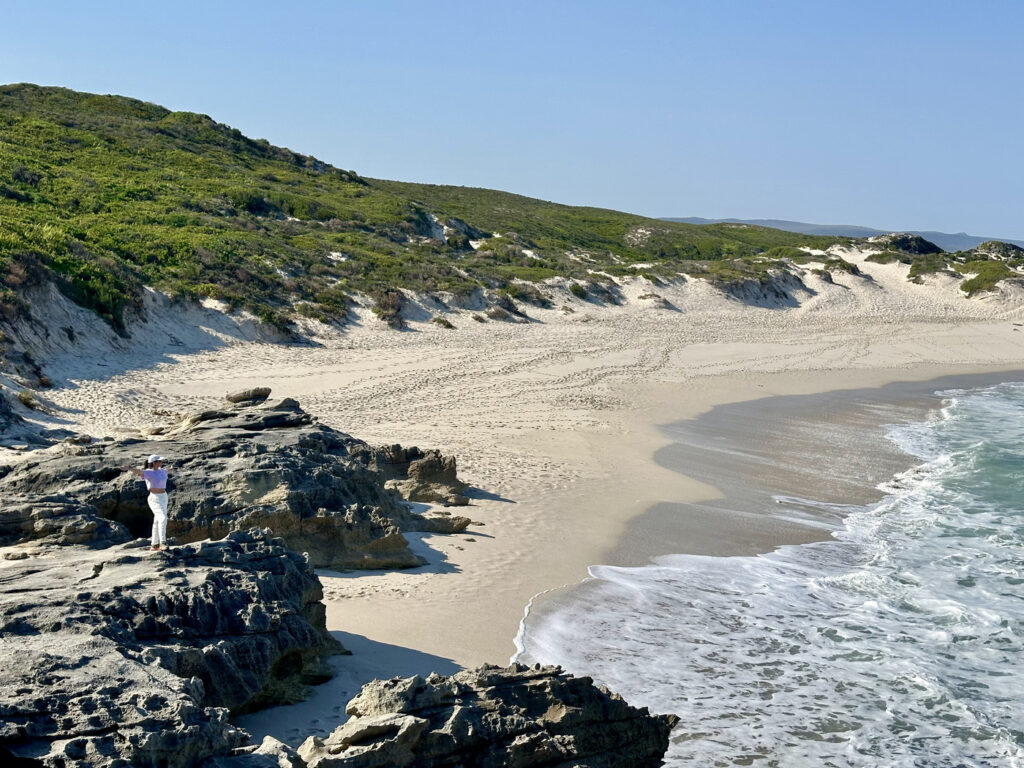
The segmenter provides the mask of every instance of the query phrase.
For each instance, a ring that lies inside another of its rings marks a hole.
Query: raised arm
[[[134,474],[139,477],[143,477],[143,471],[137,468],[126,465],[122,465],[118,468],[122,471],[130,471]]]

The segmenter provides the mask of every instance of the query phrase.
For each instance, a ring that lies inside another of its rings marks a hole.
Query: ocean
[[[973,766],[1019,768],[1024,761],[1024,384],[1013,383],[942,392],[944,407],[924,421],[889,427],[887,438],[918,463],[879,486],[884,498],[865,505],[835,504],[810,499],[784,500],[820,512],[821,519],[838,520],[829,540],[780,548],[757,556],[666,555],[642,567],[593,566],[588,581],[551,609],[526,618],[517,641],[519,662],[557,663],[573,674],[588,675],[638,705],[681,716],[665,761],[667,766],[862,767],[936,768]]]

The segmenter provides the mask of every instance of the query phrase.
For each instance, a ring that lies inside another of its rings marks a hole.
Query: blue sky
[[[245,132],[372,177],[496,188],[559,202],[613,208],[647,215],[792,219],[820,223],[852,223],[888,229],[930,229],[1024,239],[1024,45],[1024,2],[915,2],[754,1],[660,2],[314,2],[6,2],[0,5],[0,82],[28,82],[137,97],[175,109],[204,112]]]

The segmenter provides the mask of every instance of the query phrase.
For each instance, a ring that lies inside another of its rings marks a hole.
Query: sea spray
[[[1024,513],[1024,385],[1010,384],[978,390],[941,393],[951,400],[938,419],[891,429],[890,438],[922,463],[888,483],[880,503],[850,509],[831,541],[783,548],[757,557],[668,556],[640,568],[596,566],[570,599],[525,621],[518,640],[521,661],[559,663],[572,673],[591,675],[635,704],[681,715],[666,765],[857,766],[1024,766]]]

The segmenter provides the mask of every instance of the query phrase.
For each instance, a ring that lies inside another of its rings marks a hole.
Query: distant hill
[[[667,221],[704,225],[726,223],[737,223],[772,228],[797,233],[816,235],[831,235],[860,238],[865,238],[887,233],[887,231],[853,225],[820,225],[794,221],[767,219],[745,220],[731,218],[725,219],[709,219],[697,217],[664,218]],[[950,252],[969,250],[983,243],[991,241],[1001,241],[1024,247],[1024,241],[1002,238],[973,236],[962,232],[953,234],[933,231],[900,230],[911,234],[916,234],[938,245],[944,250]]]
[[[708,262],[729,268],[714,275],[744,272],[744,260],[781,247],[826,246],[838,239],[724,224],[701,227],[595,208],[573,207],[492,190],[379,181],[246,135],[205,115],[171,110],[131,98],[20,84],[0,88],[0,323],[22,312],[26,287],[50,280],[79,304],[95,311],[123,331],[125,312],[139,308],[144,285],[176,296],[215,299],[253,311],[265,321],[288,329],[296,313],[328,321],[344,320],[352,295],[371,296],[383,314],[394,313],[404,298],[394,289],[461,294],[482,290],[500,300],[537,297],[528,284],[557,276],[593,285],[641,269],[653,278],[673,279]]]

